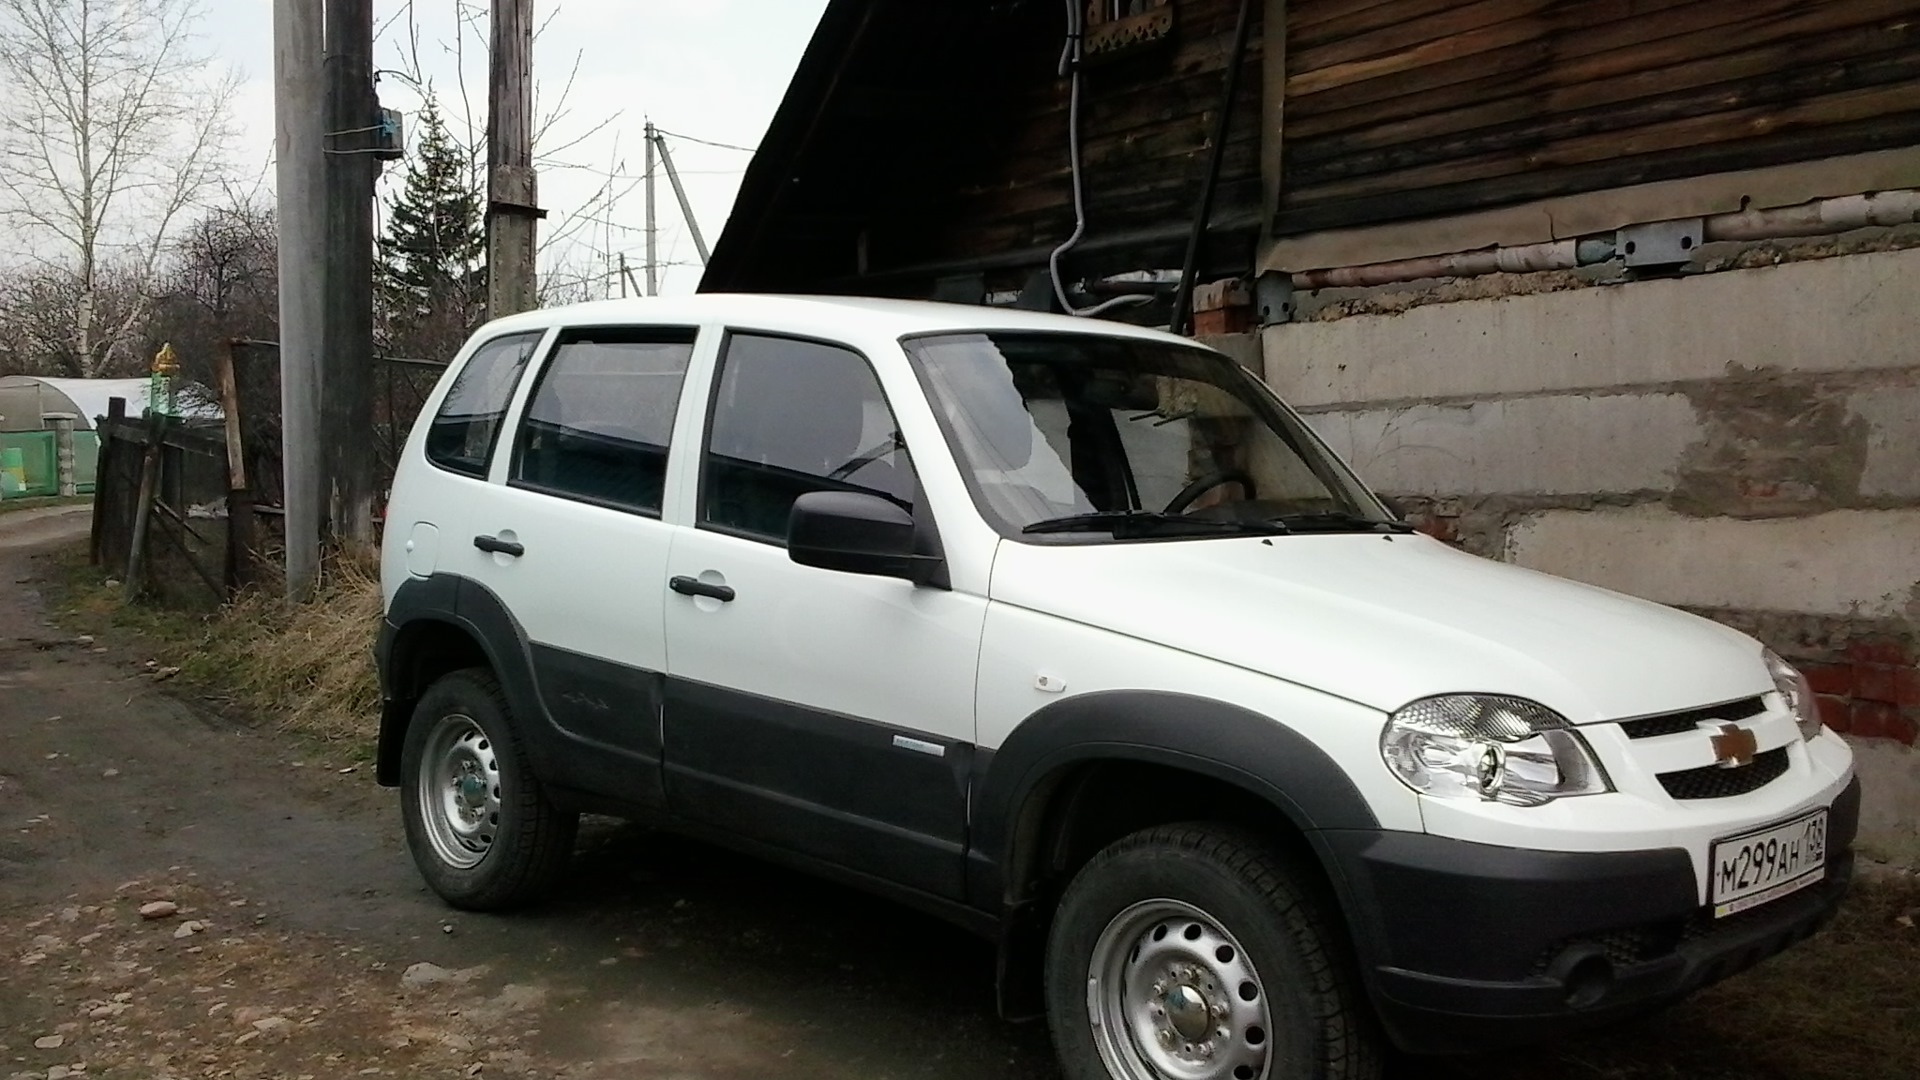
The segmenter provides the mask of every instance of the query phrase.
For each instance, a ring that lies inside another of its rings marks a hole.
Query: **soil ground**
[[[47,620],[45,546],[85,534],[86,516],[63,507],[12,515],[0,528],[0,1077],[332,1078],[353,1076],[650,1078],[899,1077],[1010,1080],[1055,1076],[1043,1026],[1005,1024],[994,1016],[989,945],[894,905],[723,852],[609,822],[591,821],[559,899],[537,911],[506,918],[453,913],[425,891],[402,846],[395,799],[359,767],[265,724],[223,718],[158,682],[138,639],[83,638]],[[1812,944],[1649,1023],[1540,1051],[1402,1067],[1404,1077],[1570,1077],[1812,1080],[1920,1075],[1920,1017],[1910,976],[1920,959],[1909,906],[1920,893],[1886,885],[1866,892],[1840,926]],[[143,919],[142,906],[169,903],[172,913]]]

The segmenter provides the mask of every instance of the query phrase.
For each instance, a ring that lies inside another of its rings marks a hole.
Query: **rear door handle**
[[[478,549],[486,552],[502,554],[517,558],[524,554],[524,547],[520,542],[503,540],[491,535],[478,535],[473,538],[473,545]]]
[[[736,598],[736,592],[731,586],[707,583],[693,577],[681,575],[672,577],[669,582],[670,589],[682,595],[710,597],[722,602],[730,602]]]

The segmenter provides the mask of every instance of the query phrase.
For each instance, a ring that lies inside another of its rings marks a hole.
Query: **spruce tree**
[[[481,199],[466,155],[446,129],[433,96],[429,95],[419,116],[419,135],[409,156],[402,191],[389,208],[386,235],[380,240],[379,285],[389,350],[432,359],[449,359],[468,331],[484,300],[484,224]]]

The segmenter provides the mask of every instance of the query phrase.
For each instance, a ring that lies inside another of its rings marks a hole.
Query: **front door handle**
[[[476,535],[473,539],[473,544],[477,549],[487,552],[501,554],[517,558],[524,554],[524,546],[516,541],[503,540],[495,536],[489,535]]]
[[[672,577],[669,582],[670,589],[682,595],[710,597],[722,602],[730,602],[735,599],[736,593],[731,586],[707,583],[693,577],[681,575]]]

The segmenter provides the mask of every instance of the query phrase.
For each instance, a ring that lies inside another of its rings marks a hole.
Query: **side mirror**
[[[794,503],[789,519],[787,546],[790,559],[797,564],[850,573],[902,578],[919,584],[927,583],[941,566],[941,558],[916,552],[916,526],[912,515],[898,505],[878,496],[853,492],[823,491],[802,494]]]

